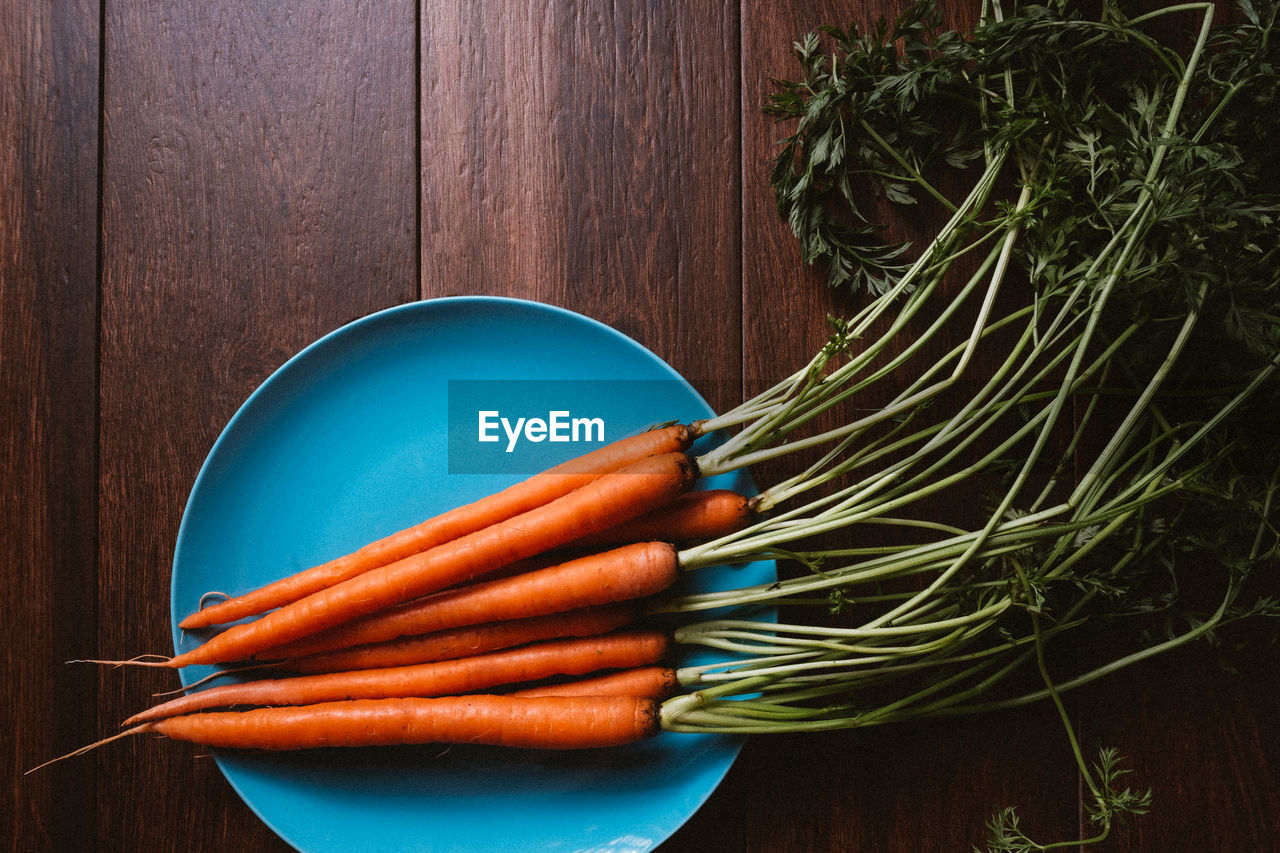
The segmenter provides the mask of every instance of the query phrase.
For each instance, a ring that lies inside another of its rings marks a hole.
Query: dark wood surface
[[[197,749],[139,739],[25,776],[23,770],[102,735],[171,681],[158,672],[102,670],[66,660],[167,649],[169,566],[185,497],[209,447],[245,397],[291,355],[323,333],[380,308],[448,294],[503,294],[563,305],[610,324],[661,355],[722,409],[755,385],[790,371],[825,337],[825,313],[848,307],[802,267],[770,200],[765,168],[777,130],[759,113],[771,76],[788,73],[788,44],[817,24],[870,16],[891,3],[710,2],[332,4],[19,2],[0,22],[0,522],[3,526],[4,763],[11,777],[3,838],[14,851],[284,850]],[[992,717],[809,737],[762,738],[749,743],[722,785],[663,851],[968,851],[997,807],[1016,805],[1031,836],[1054,840],[1081,834],[1081,793],[1061,724],[1043,707]],[[1280,696],[1274,686],[1277,649],[1246,647],[1229,671],[1209,649],[1146,664],[1068,698],[1083,743],[1110,742],[1132,757],[1132,783],[1153,788],[1155,807],[1102,846],[1109,851],[1280,850]]]

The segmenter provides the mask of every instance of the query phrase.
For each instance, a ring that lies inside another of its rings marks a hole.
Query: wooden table
[[[167,649],[169,569],[184,499],[211,444],[245,397],[290,356],[318,336],[377,309],[450,294],[506,294],[568,307],[611,325],[663,357],[720,408],[791,369],[826,337],[825,316],[853,304],[825,291],[772,209],[766,166],[777,131],[759,111],[772,75],[790,74],[788,45],[816,24],[870,17],[884,2],[498,3],[106,3],[63,0],[11,4],[1,28],[0,314],[0,518],[3,524],[4,762],[12,775],[5,834],[13,851],[281,850],[285,846],[251,814],[199,750],[140,739],[23,776],[22,770],[98,737],[172,681],[158,673],[109,671],[65,660]],[[990,717],[809,737],[755,739],[709,802],[661,848],[668,851],[966,850],[984,840],[983,824],[1000,806],[1016,805],[1030,835],[1052,841],[1089,833],[1063,729],[1047,707]],[[1132,758],[1132,783],[1154,789],[1152,814],[1120,830],[1103,848],[1116,851],[1280,850],[1280,703],[1273,676],[1280,649],[1248,647],[1228,672],[1209,649],[1150,663],[1068,697],[1082,743],[1108,742]]]

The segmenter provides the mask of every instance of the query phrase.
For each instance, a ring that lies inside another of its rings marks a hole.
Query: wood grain
[[[1275,850],[1280,848],[1280,744],[1273,727],[1280,718],[1280,691],[1275,688],[1277,657],[1273,636],[1258,627],[1229,626],[1221,631],[1221,646],[1193,645],[1145,662],[1088,687],[1077,698],[1082,743],[1091,748],[1104,744],[1120,751],[1130,772],[1124,783],[1152,793],[1151,813],[1127,822],[1107,848],[1120,853],[1168,850]]]
[[[408,4],[308,6],[208,2],[110,5],[105,22],[101,389],[100,605],[104,613],[95,647],[105,657],[171,650],[166,606],[170,565],[181,509],[203,457],[238,406],[280,364],[315,338],[357,317],[416,297],[414,7]],[[267,850],[284,846],[235,797],[212,764],[192,750],[143,749],[99,756],[99,772],[115,795],[99,800],[99,839],[132,839],[132,849],[161,850],[173,844],[175,826],[201,847]],[[127,671],[109,673],[99,707],[99,728],[105,731],[174,679]]]
[[[683,4],[541,2],[530,4],[427,3],[422,24],[422,290],[425,297],[465,293],[523,297],[572,308],[618,329],[662,356],[703,391],[715,408],[725,406],[740,393],[739,266],[735,10],[730,3],[703,0]],[[706,323],[715,322],[717,335],[705,335]]]
[[[0,32],[0,304],[0,559],[6,580],[0,585],[0,621],[5,699],[0,705],[0,761],[14,780],[4,809],[14,849],[69,850],[91,836],[94,805],[101,790],[95,778],[68,770],[24,777],[23,772],[93,733],[92,714],[53,712],[61,708],[83,710],[92,705],[96,684],[93,670],[64,663],[91,647],[98,612],[95,605],[95,393],[99,30],[95,4],[69,1],[7,10]]]

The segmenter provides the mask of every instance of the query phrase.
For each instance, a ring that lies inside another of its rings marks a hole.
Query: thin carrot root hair
[[[118,668],[128,666],[136,666],[170,668],[173,657],[153,654],[142,654],[130,659],[118,660],[88,659],[73,659],[67,663],[87,663],[110,666]]]
[[[170,690],[153,693],[152,697],[159,698],[177,695],[193,689],[198,688],[221,678],[232,677],[251,672],[267,671],[278,668],[274,663],[264,662],[216,670],[195,681]]]
[[[109,743],[140,734],[150,729],[150,724],[141,724],[141,725],[110,735],[76,749],[68,753],[52,758],[24,771],[24,775],[28,775],[56,763],[85,754]]]

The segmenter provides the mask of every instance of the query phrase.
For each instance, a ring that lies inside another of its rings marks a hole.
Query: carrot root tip
[[[160,655],[144,654],[131,659],[121,660],[81,659],[73,659],[67,663],[87,663],[111,666],[118,668],[126,666],[165,667],[170,666],[172,658]]]
[[[271,662],[234,668],[217,670],[189,684],[180,686],[170,690],[157,692],[151,695],[158,698],[183,693],[188,690],[202,686],[209,682],[225,676],[232,676],[243,673],[274,668]]]
[[[111,735],[67,753],[44,762],[25,771],[23,775],[28,775],[55,763],[84,754],[108,743],[150,730],[151,726],[144,724]]]

